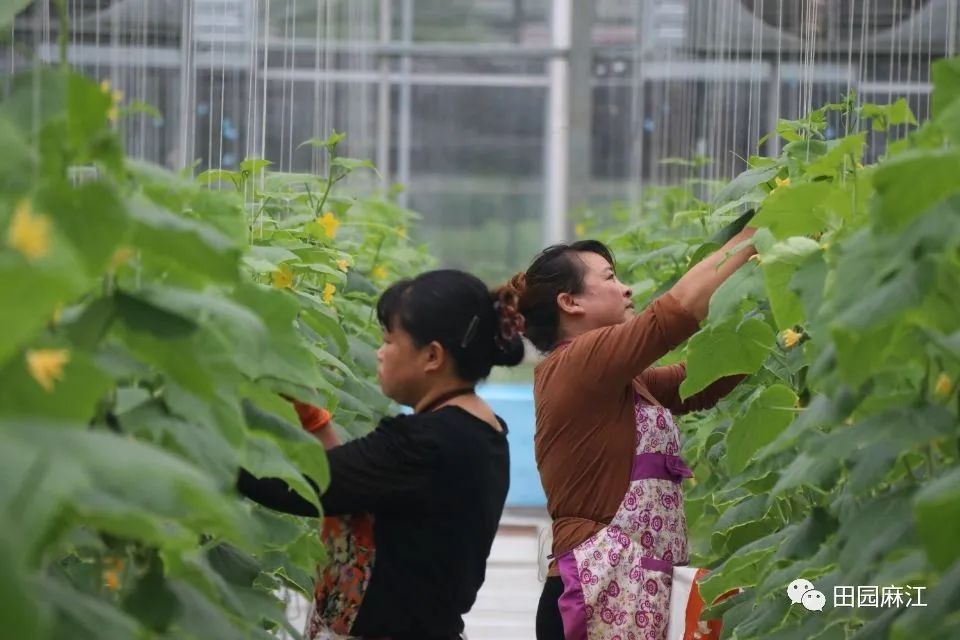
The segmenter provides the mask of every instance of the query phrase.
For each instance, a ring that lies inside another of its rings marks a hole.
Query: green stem
[[[919,484],[918,478],[916,476],[906,457],[902,458],[904,465],[906,468],[909,476],[913,482],[913,484]]]
[[[70,25],[69,22],[69,15],[67,9],[66,0],[55,0],[58,15],[59,27],[58,41],[59,57],[61,64],[65,69],[68,65],[67,50],[69,38]]]

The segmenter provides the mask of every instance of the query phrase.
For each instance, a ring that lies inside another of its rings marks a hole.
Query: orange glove
[[[308,432],[315,433],[325,428],[330,424],[332,417],[331,413],[326,409],[302,402],[285,395],[283,397],[292,403],[297,413],[303,428]]]

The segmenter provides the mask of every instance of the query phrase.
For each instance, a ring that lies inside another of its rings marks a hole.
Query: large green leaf
[[[300,428],[268,412],[262,410],[253,403],[246,400],[244,404],[244,413],[248,426],[260,434],[269,436],[299,468],[305,474],[315,481],[322,491],[331,481],[324,449],[317,439]]]
[[[138,522],[145,526],[153,519],[158,525],[167,519],[173,519],[199,533],[215,533],[240,542],[247,542],[244,526],[248,521],[237,505],[228,500],[205,474],[181,460],[158,448],[112,434],[71,429],[34,422],[18,421],[0,426],[15,441],[34,448],[50,458],[53,465],[74,466],[83,480],[76,483],[73,507],[76,511],[105,525],[117,526],[122,535],[133,535]],[[144,535],[161,543],[167,542],[153,537],[160,532],[158,528],[143,531]],[[150,483],[141,482],[144,477],[150,477]]]
[[[828,182],[812,182],[780,187],[765,200],[759,212],[750,224],[755,227],[767,227],[779,239],[810,234],[821,231],[826,227],[830,219],[829,202],[837,187]]]
[[[956,614],[960,609],[960,561],[945,569],[940,579],[928,590],[925,607],[913,607],[898,619],[894,625],[891,636],[892,640],[912,640],[916,638],[923,638],[933,640],[951,640],[957,637],[957,633],[960,629],[960,620]]]
[[[112,380],[94,364],[85,352],[65,350],[69,358],[63,369],[60,379],[52,383],[52,387],[48,390],[29,374],[26,360],[26,356],[10,360],[5,367],[0,368],[0,377],[5,382],[0,387],[0,416],[7,418],[42,416],[49,418],[87,422],[94,416],[99,402],[112,386]]]
[[[876,213],[879,222],[889,229],[898,228],[949,196],[960,191],[960,183],[955,179],[960,172],[960,151],[952,149],[937,150],[920,150],[905,152],[880,165],[872,176],[879,199]]]
[[[931,68],[931,76],[934,86],[934,91],[932,97],[932,108],[935,116],[940,116],[942,112],[960,98],[960,58],[955,57],[934,62]]]
[[[0,300],[7,301],[4,305],[2,330],[0,334],[0,362],[5,362],[13,353],[18,351],[46,325],[52,321],[58,307],[74,300],[92,283],[85,275],[83,268],[66,242],[55,236],[48,255],[33,263],[12,252],[0,251]]]
[[[913,527],[911,515],[909,494],[903,491],[877,496],[861,506],[848,518],[841,518],[838,534],[838,543],[840,547],[839,565],[842,569],[850,571],[862,569],[876,560],[881,560],[896,547],[907,547],[911,542]]]
[[[175,265],[189,269],[217,280],[236,280],[241,252],[236,242],[210,225],[178,215],[161,207],[142,195],[135,195],[128,200],[127,206],[133,223],[133,242],[148,255],[155,255]]]
[[[15,556],[15,549],[5,534],[0,534],[0,597],[4,605],[0,608],[0,626],[9,637],[21,640],[38,640],[47,636],[43,628],[46,615],[41,617],[39,603],[30,589],[25,576]]]
[[[819,244],[812,240],[802,237],[791,237],[785,241],[776,243],[760,255],[767,297],[778,327],[785,329],[801,323],[805,317],[802,302],[798,296],[789,286],[792,279],[799,267],[811,256],[821,251]]]
[[[100,275],[108,264],[113,253],[126,233],[128,226],[128,220],[120,200],[106,184],[95,182],[82,184],[74,188],[65,183],[46,184],[38,199],[37,206],[49,212],[56,225],[74,246],[90,275]]]
[[[763,282],[760,271],[752,264],[739,269],[718,288],[710,298],[709,311],[707,320],[709,324],[714,325],[722,323],[731,318],[739,320],[741,316],[736,313],[751,301],[757,302],[763,298]]]
[[[917,530],[932,564],[941,567],[949,565],[960,560],[960,549],[957,544],[956,533],[960,528],[960,467],[955,467],[924,487],[914,496],[913,505],[917,523]]]
[[[732,181],[727,184],[714,198],[714,202],[718,204],[722,204],[739,198],[748,192],[762,184],[774,179],[779,171],[779,167],[772,166],[749,169],[740,174]]]
[[[30,191],[35,177],[36,166],[38,161],[35,150],[31,148],[22,131],[18,130],[11,122],[5,119],[0,119],[0,148],[4,149],[4,153],[0,155],[0,195],[6,197],[23,195]]]
[[[115,638],[119,640],[136,639],[146,640],[149,636],[136,620],[117,608],[113,602],[73,588],[68,584],[51,576],[36,581],[36,587],[42,600],[47,601],[57,614],[54,618],[52,637],[68,637],[80,640],[99,640],[105,638]]]
[[[287,460],[282,449],[273,438],[268,437],[258,434],[252,434],[248,437],[244,466],[255,478],[274,478],[282,480],[288,484],[291,489],[320,510],[320,503],[316,492],[296,467]]]
[[[808,176],[834,176],[846,169],[851,169],[862,160],[864,147],[866,142],[866,132],[861,132],[828,142],[828,151],[814,162],[807,167]]]
[[[774,333],[763,320],[753,317],[745,320],[738,325],[735,321],[729,321],[717,326],[709,326],[692,337],[688,346],[687,375],[680,389],[681,396],[687,398],[703,389],[712,382],[722,377],[735,374],[751,374],[756,372],[762,365],[774,343]]]
[[[125,432],[135,435],[140,439],[148,441],[177,452],[181,457],[194,463],[196,467],[203,470],[223,487],[233,486],[239,461],[238,453],[218,430],[201,423],[192,423],[170,414],[159,400],[151,400],[140,405],[128,412],[119,415],[118,418]]]
[[[726,437],[727,447],[726,466],[731,475],[742,471],[753,456],[764,446],[773,441],[793,420],[798,411],[795,405],[797,397],[793,390],[781,384],[777,384],[766,388],[751,401],[743,416],[735,420]]]

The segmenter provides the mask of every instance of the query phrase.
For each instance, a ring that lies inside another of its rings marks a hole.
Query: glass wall
[[[348,133],[344,153],[376,161],[381,173],[368,178],[385,189],[402,182],[401,202],[424,215],[416,232],[445,265],[470,268],[493,282],[522,267],[545,242],[570,236],[584,203],[600,214],[608,204],[638,202],[644,188],[689,178],[723,179],[743,170],[751,153],[776,151],[777,140],[756,144],[782,117],[795,118],[808,109],[856,90],[861,100],[885,103],[904,95],[919,118],[929,113],[929,62],[957,51],[958,0],[783,2],[779,0],[604,0],[587,4],[565,0],[69,0],[68,60],[123,92],[128,111],[121,123],[132,153],[174,167],[236,168],[246,156],[265,157],[284,171],[324,171],[319,153],[301,143],[336,129]],[[50,0],[37,0],[13,27],[0,48],[5,82],[32,58],[58,59],[58,18]],[[698,158],[696,169],[666,160]],[[882,153],[886,140],[873,139],[870,153]],[[830,132],[841,136],[839,120]]]

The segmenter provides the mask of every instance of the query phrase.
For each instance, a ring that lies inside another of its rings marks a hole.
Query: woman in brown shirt
[[[515,276],[510,284],[525,325],[524,333],[547,357],[535,370],[534,390],[536,413],[535,453],[553,524],[553,561],[537,615],[537,640],[662,639],[666,637],[672,565],[687,563],[686,527],[680,481],[691,473],[679,456],[680,441],[671,415],[709,408],[735,387],[742,377],[724,378],[683,401],[678,389],[685,376],[684,364],[654,367],[654,363],[695,333],[707,312],[711,294],[755,252],[751,246],[726,255],[753,235],[749,228],[734,236],[725,246],[690,269],[669,291],[635,315],[630,289],[618,280],[610,250],[597,240],[550,247],[536,258],[528,270]]]

